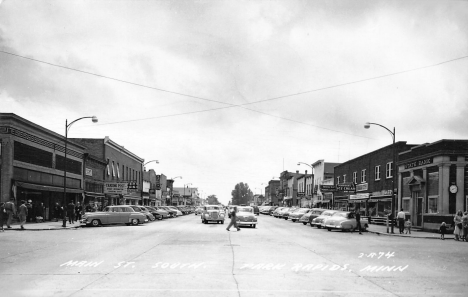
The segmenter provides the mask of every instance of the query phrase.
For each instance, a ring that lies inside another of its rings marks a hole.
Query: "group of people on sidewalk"
[[[464,241],[462,240],[468,241],[468,210],[463,213],[460,209],[456,214],[453,221],[454,229],[455,240],[460,241],[458,240]]]
[[[26,201],[21,200],[21,204],[17,210],[14,203],[14,199],[9,199],[11,200],[5,203],[0,201],[0,221],[1,227],[0,229],[3,233],[4,229],[5,218],[6,220],[7,228],[12,228],[11,225],[13,221],[13,216],[17,214],[20,223],[21,229],[24,229],[24,224],[26,223],[29,211],[26,205]]]

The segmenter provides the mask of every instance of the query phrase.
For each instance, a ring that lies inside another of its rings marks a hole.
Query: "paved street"
[[[229,233],[225,229],[228,224],[202,224],[198,216],[192,214],[174,219],[158,221],[140,226],[118,226],[42,231],[11,231],[0,233],[0,244],[3,252],[0,265],[2,296],[152,296],[163,294],[167,296],[453,296],[466,296],[468,291],[468,243],[451,240],[394,237],[365,232],[362,236],[356,233],[330,232],[263,215],[259,216],[259,224],[256,229],[244,227],[239,233],[233,228]]]

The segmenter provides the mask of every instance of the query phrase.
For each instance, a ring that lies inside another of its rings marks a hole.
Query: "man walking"
[[[234,206],[232,211],[231,214],[231,221],[226,229],[228,232],[230,228],[230,227],[234,226],[237,230],[238,231],[240,231],[240,229],[237,224],[236,219],[237,208],[238,207]]]
[[[404,210],[403,212],[403,208],[402,207],[399,213],[398,211],[397,217],[399,226],[399,230],[400,234],[402,234],[404,233],[404,229],[405,217],[406,216]]]
[[[25,201],[23,200],[22,199],[21,204],[19,208],[19,212],[18,215],[20,223],[21,229],[24,230],[24,225],[26,222],[28,214],[28,208],[25,204]]]
[[[16,215],[16,207],[14,203],[14,198],[10,198],[10,201],[5,203],[5,207],[7,215],[7,228],[12,228],[11,225],[11,224],[13,220],[13,216]]]
[[[71,199],[67,207],[67,215],[69,219],[69,223],[72,224],[74,224],[75,220],[75,205]]]
[[[77,202],[77,204],[75,208],[75,217],[77,221],[80,221],[82,217],[82,212],[83,208],[80,203],[81,202]]]
[[[355,216],[357,224],[357,229],[359,230],[359,234],[361,234],[362,236],[361,227],[361,221],[360,223],[361,217],[358,209],[356,212],[355,210]]]

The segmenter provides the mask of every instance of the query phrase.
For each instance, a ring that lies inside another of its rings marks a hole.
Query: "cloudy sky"
[[[332,162],[343,162],[391,143],[391,136],[383,129],[375,126],[368,130],[362,127],[366,121],[376,122],[396,131],[397,140],[415,144],[447,139],[468,139],[468,1],[346,0],[306,1],[282,0],[272,1],[0,1],[0,111],[13,113],[63,135],[65,121],[95,114],[99,119],[98,125],[85,120],[76,123],[70,131],[69,137],[101,138],[107,136],[146,160],[158,159],[160,163],[147,166],[170,177],[184,176],[176,181],[176,187],[189,183],[203,191],[203,195],[216,194],[224,204],[230,199],[230,192],[238,182],[248,182],[253,192],[258,193],[272,177],[277,177],[282,170],[306,170],[296,162],[312,163],[320,159]]]

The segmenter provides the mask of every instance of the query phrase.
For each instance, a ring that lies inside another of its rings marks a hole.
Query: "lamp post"
[[[377,123],[366,122],[364,126],[365,129],[369,129],[371,124],[372,125],[376,125],[381,127],[388,131],[391,134],[393,142],[392,146],[393,154],[393,166],[392,187],[392,199],[391,212],[392,218],[393,220],[395,215],[396,199],[396,193],[395,189],[396,183],[396,155],[395,140],[396,136],[395,131],[395,126],[393,129],[393,133],[391,130],[384,126]],[[394,231],[394,225],[392,221],[391,228],[391,232],[393,235]],[[388,222],[388,215],[387,218],[387,233],[389,233]]]
[[[183,202],[184,200],[184,205],[186,205],[185,190],[186,186],[191,185],[193,184],[191,183],[187,183],[189,184],[184,184],[184,198]]]
[[[142,178],[141,181],[142,179],[141,190],[141,197],[142,205],[146,205],[144,203],[143,191],[144,179],[143,171],[147,171],[145,169],[145,165],[147,165],[149,163],[154,162],[158,164],[159,164],[159,161],[157,160],[151,160],[143,164]],[[151,186],[150,187],[151,189]]]
[[[173,193],[171,193],[170,195],[171,203],[171,207],[173,204]],[[182,178],[182,176],[177,176],[170,179],[173,180],[177,178],[183,179]]]
[[[314,170],[313,166],[307,163],[302,162],[298,162],[298,164],[296,165],[300,166],[302,164],[307,166],[311,168],[312,184],[312,189],[313,187],[314,171]],[[304,197],[306,197],[306,185],[307,175],[307,171],[304,179]],[[323,207],[322,203],[321,206],[322,207]],[[312,200],[312,197],[311,198]]]
[[[65,140],[64,161],[64,171],[63,192],[63,223],[62,227],[66,227],[66,211],[67,207],[66,190],[66,184],[67,172],[66,174],[67,166],[67,151],[68,135],[68,131],[72,125],[73,124],[78,121],[83,119],[90,118],[91,118],[93,123],[94,123],[98,122],[98,118],[95,116],[88,116],[86,117],[82,117],[75,120],[68,124],[68,120],[66,118],[65,129]]]

